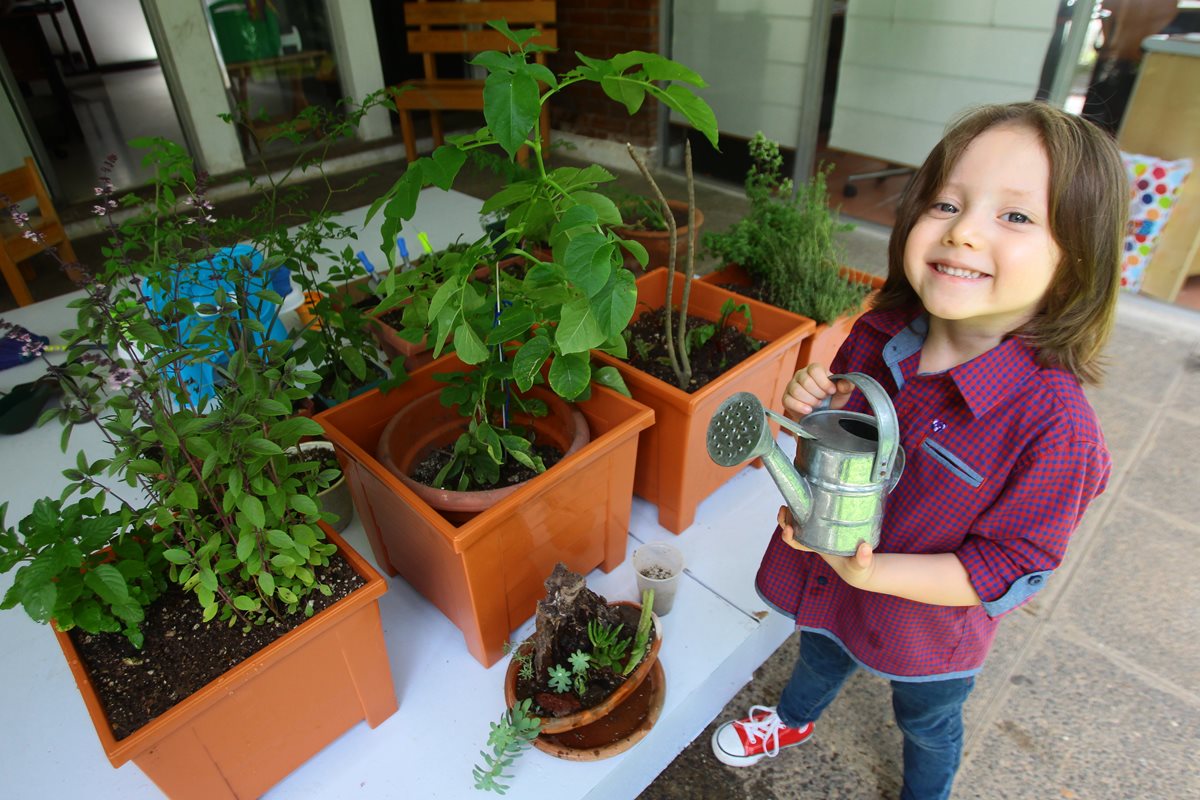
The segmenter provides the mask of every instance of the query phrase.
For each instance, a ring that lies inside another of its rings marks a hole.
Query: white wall
[[[848,8],[830,143],[832,147],[901,164],[919,165],[941,136],[948,121],[965,108],[982,103],[1030,100],[1034,97],[1055,20],[1058,0],[851,0]]]
[[[698,72],[710,85],[700,93],[713,109],[721,132],[748,138],[761,130],[767,137],[791,146],[799,137],[800,102],[807,66],[807,53],[813,9],[813,0],[689,0],[674,3],[672,57]],[[673,121],[683,121],[673,115]]]

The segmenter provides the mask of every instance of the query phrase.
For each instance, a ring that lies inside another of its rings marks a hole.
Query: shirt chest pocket
[[[966,462],[943,445],[928,436],[922,443],[921,448],[925,454],[955,477],[973,488],[977,488],[983,484],[983,477],[969,466]]]

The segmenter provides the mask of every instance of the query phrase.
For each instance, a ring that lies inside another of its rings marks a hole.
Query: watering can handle
[[[893,404],[887,393],[879,383],[867,374],[855,373],[829,375],[832,381],[843,380],[849,381],[861,391],[867,400],[875,416],[878,432],[877,453],[872,473],[872,481],[877,483],[885,481],[890,475],[895,464],[899,447],[899,431],[897,415]]]

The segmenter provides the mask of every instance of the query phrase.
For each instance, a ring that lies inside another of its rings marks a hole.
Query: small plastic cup
[[[682,551],[672,545],[659,542],[642,544],[634,550],[632,560],[636,575],[639,594],[648,589],[655,590],[653,612],[659,616],[665,616],[672,608],[680,577],[684,568],[684,561]]]

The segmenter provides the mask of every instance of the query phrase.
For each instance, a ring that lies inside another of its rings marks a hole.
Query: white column
[[[245,164],[234,126],[219,119],[217,115],[231,112],[222,68],[218,61],[206,17],[204,0],[146,0],[143,4],[148,24],[154,36],[159,58],[183,129],[196,162],[211,174],[220,174],[243,169]]]
[[[342,94],[360,102],[367,95],[384,87],[382,70],[370,0],[326,0],[326,8],[336,63],[341,76]],[[377,106],[365,115],[358,128],[358,138],[367,141],[388,137],[393,133],[390,112]]]

